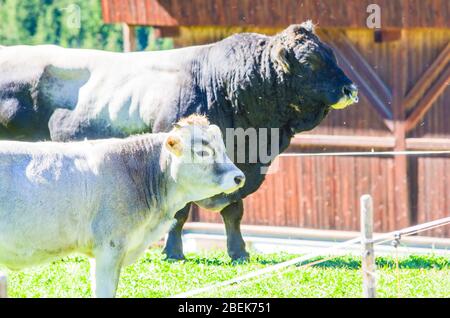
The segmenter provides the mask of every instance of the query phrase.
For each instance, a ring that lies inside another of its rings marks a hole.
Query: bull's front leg
[[[111,241],[109,245],[96,249],[94,253],[95,258],[95,262],[91,262],[91,266],[95,264],[95,280],[93,280],[93,290],[97,298],[115,298],[118,284],[124,255],[122,248]]]
[[[242,236],[240,226],[243,215],[244,210],[243,205],[243,200],[238,201],[233,203],[224,208],[221,212],[222,217],[225,224],[227,239],[227,247],[229,256],[234,260],[247,260],[249,257],[249,255],[245,248],[245,243]]]
[[[184,225],[188,218],[190,209],[192,204],[187,204],[182,210],[178,211],[175,215],[176,222],[169,232],[166,244],[163,253],[165,253],[167,258],[173,260],[183,260],[185,257],[183,252],[182,233],[182,229]]]

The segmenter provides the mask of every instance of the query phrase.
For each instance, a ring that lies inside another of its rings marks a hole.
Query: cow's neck
[[[206,56],[200,56],[200,60],[193,63],[193,74],[198,74],[195,81],[204,93],[208,108],[208,113],[219,120],[228,121],[221,125],[225,127],[258,128],[281,128],[287,124],[287,115],[285,111],[289,103],[291,93],[279,71],[274,68],[270,55],[269,44],[262,45],[257,41],[240,46],[238,42],[234,47],[234,54],[230,54],[225,57],[221,55],[217,56],[216,47],[211,47],[205,52]],[[231,66],[226,68],[223,64]]]
[[[178,203],[175,197],[171,198],[173,185],[169,170],[171,157],[163,147],[166,134],[161,133],[159,134],[148,134],[135,136],[127,138],[116,150],[119,158],[134,186],[134,191],[136,194],[136,200],[135,204],[138,209],[147,211],[151,214],[156,212],[165,214],[168,219],[167,213],[170,208],[168,205],[168,200],[174,204]]]
[[[167,136],[166,132],[158,134],[148,134],[129,138],[130,142],[126,144],[126,152],[127,152],[125,165],[130,176],[136,185],[136,189],[140,203],[147,210],[151,213],[164,213],[163,217],[168,220],[172,220],[176,212],[184,207],[189,202],[198,200],[198,194],[190,189],[184,189],[177,182],[171,172],[173,158],[169,151],[164,147],[164,141]]]

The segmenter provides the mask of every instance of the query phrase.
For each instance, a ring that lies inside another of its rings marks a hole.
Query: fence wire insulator
[[[392,240],[391,245],[395,248],[396,248],[400,245],[401,237],[401,233],[395,233],[394,236],[394,240]]]

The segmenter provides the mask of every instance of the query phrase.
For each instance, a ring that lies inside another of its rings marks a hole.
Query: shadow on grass
[[[164,260],[164,262],[181,262],[195,265],[216,266],[237,266],[256,265],[269,266],[277,264],[299,256],[285,253],[269,254],[259,254],[253,253],[249,261],[232,261],[225,253],[197,254],[190,253],[186,255],[186,259],[181,261],[172,261]],[[409,257],[399,257],[399,268],[404,269],[435,269],[439,270],[446,269],[450,269],[450,257],[446,256],[428,255],[410,255]],[[314,267],[336,269],[341,269],[358,270],[361,266],[361,261],[359,257],[355,256],[338,256],[332,259],[316,265],[311,265]],[[382,256],[376,258],[376,263],[378,268],[386,268],[391,269],[396,267],[395,257],[390,257]],[[154,255],[147,258],[142,262],[149,263],[154,261]],[[300,264],[298,266],[316,261],[322,258],[319,257]]]
[[[450,258],[441,256],[420,256],[412,255],[405,258],[404,257],[399,259],[399,269],[436,269],[440,270],[445,269],[450,269]],[[356,270],[361,269],[361,260],[355,257],[337,257],[335,258],[313,266],[313,267],[324,268],[336,268]],[[386,268],[391,269],[396,267],[396,262],[394,258],[390,257],[377,257],[375,262],[378,268]],[[301,263],[298,266],[313,262],[322,258],[317,258],[307,262]]]
[[[226,258],[220,257],[203,257],[199,256],[189,257],[184,262],[195,264],[200,264],[208,266],[253,265],[258,264],[266,266],[275,265],[292,258],[293,257],[264,257],[262,254],[255,257],[252,257],[250,261],[232,261]],[[441,256],[418,256],[412,255],[406,258],[404,257],[399,259],[399,269],[436,269],[440,270],[445,269],[450,269],[450,258]],[[324,268],[343,269],[358,270],[361,266],[361,260],[356,257],[346,256],[333,258],[317,265],[312,265],[313,267]],[[376,264],[378,268],[386,268],[391,269],[396,267],[396,263],[394,257],[376,257]],[[310,263],[322,259],[319,257],[306,262],[300,263],[298,266]]]
[[[189,263],[206,265],[209,266],[230,266],[249,265],[253,265],[258,264],[268,266],[277,264],[287,260],[290,258],[293,258],[293,256],[287,257],[280,256],[275,258],[272,256],[267,258],[262,255],[258,255],[249,259],[251,260],[232,260],[226,257],[204,256],[187,256],[185,262]]]
[[[203,257],[198,256],[196,257],[186,257],[185,263],[191,263],[199,265],[200,264],[210,266],[221,266],[233,264],[231,260],[226,260],[221,258],[211,257],[213,258]]]

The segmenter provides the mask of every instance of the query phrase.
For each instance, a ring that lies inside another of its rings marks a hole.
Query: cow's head
[[[358,101],[357,88],[338,66],[333,51],[314,34],[314,26],[309,21],[299,25],[292,25],[272,38],[270,49],[270,57],[275,68],[285,84],[284,94],[287,99],[287,111],[289,118],[289,123],[294,132],[311,129],[320,122],[330,109],[342,109]]]
[[[169,151],[172,157],[170,170],[172,177],[176,182],[178,187],[184,192],[189,194],[193,201],[207,198],[222,193],[230,194],[243,186],[245,182],[245,177],[242,171],[233,164],[227,155],[220,128],[215,125],[210,125],[206,117],[199,115],[192,115],[176,123],[165,141],[165,146]]]

